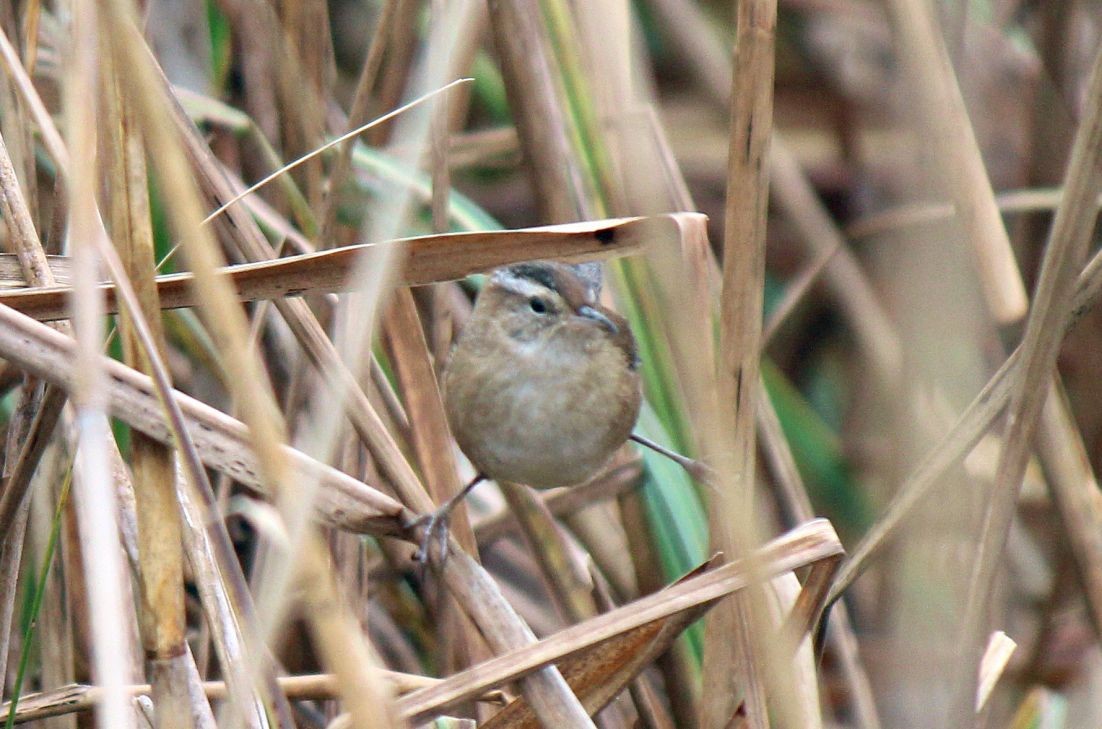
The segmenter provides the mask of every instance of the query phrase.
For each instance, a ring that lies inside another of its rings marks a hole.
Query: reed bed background
[[[1093,233],[1102,189],[1102,10],[1090,2],[796,0],[573,2],[566,0],[227,0],[22,2],[0,4],[0,415],[4,428],[0,529],[0,721],[47,726],[268,727],[532,726],[671,727],[1087,727],[1102,724],[1102,493],[1102,321],[1092,308],[1102,289]],[[544,258],[601,265],[605,300],[630,319],[644,364],[646,402],[636,432],[694,460],[688,465],[629,445],[589,484],[547,494],[508,484],[480,486],[452,520],[449,560],[423,573],[413,561],[420,515],[474,475],[447,432],[438,378],[486,271],[511,262]]]

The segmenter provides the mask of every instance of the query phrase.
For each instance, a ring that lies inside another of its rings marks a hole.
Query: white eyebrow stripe
[[[505,270],[498,270],[493,276],[495,282],[504,288],[518,295],[527,297],[543,295],[549,293],[549,289],[543,285],[524,277],[519,277]]]

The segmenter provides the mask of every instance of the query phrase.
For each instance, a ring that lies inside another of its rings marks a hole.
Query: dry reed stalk
[[[435,503],[442,504],[460,490],[450,431],[444,413],[443,403],[421,322],[411,290],[404,288],[396,291],[384,316],[383,328],[395,377],[404,400],[410,425],[410,443],[424,479],[426,488]],[[477,548],[464,505],[460,505],[452,513],[450,529],[468,553],[477,559]]]
[[[1027,295],[994,196],[966,108],[932,8],[922,0],[890,0],[888,9],[904,73],[916,98],[914,107],[928,137],[940,141],[930,149],[941,179],[945,184],[969,239],[986,301],[997,322],[1004,325],[1019,320],[1028,308]]]
[[[450,430],[445,416],[442,398],[428,345],[412,292],[407,288],[398,288],[394,292],[387,310],[383,316],[383,332],[396,380],[404,398],[410,425],[409,440],[429,494],[435,503],[444,504],[461,489]],[[437,621],[437,631],[442,644],[450,648],[440,659],[452,670],[468,666],[474,656],[485,658],[485,646],[475,628],[448,598],[440,602],[442,608]],[[448,527],[467,553],[478,561],[478,547],[463,503],[452,511]]]
[[[576,546],[569,543],[544,503],[534,491],[525,485],[506,482],[499,484],[509,509],[520,525],[520,530],[549,588],[552,596],[568,623],[577,623],[598,614],[593,592],[593,580]]]
[[[764,277],[766,219],[769,191],[768,155],[772,126],[776,3],[771,0],[742,0],[738,5],[725,214],[717,382],[718,400],[725,405],[717,411],[715,441],[708,457],[719,473],[719,492],[714,494],[709,516],[710,546],[736,558],[747,554],[756,546],[758,527],[754,518],[755,440],[754,422],[759,366]],[[700,726],[706,729],[725,728],[737,714],[744,714],[754,729],[770,725],[766,704],[767,660],[763,641],[755,638],[756,629],[765,622],[761,596],[740,595],[718,606],[706,620]],[[786,700],[778,693],[771,697],[781,712]]]
[[[907,228],[951,220],[955,214],[955,207],[949,202],[917,202],[897,205],[859,218],[846,226],[845,232],[848,237],[858,239],[881,236]],[[1028,188],[1013,190],[1006,190],[996,194],[996,203],[1002,214],[1052,211],[1059,205],[1063,192],[1061,188]]]
[[[1053,373],[1066,322],[1074,306],[1074,283],[1085,259],[1097,217],[1096,201],[1102,190],[1102,56],[1099,52],[1092,67],[1083,120],[1076,134],[1066,175],[1065,192],[1050,231],[1033,306],[1023,335],[1020,378],[1014,384],[1008,408],[1008,419],[1003,438],[1004,444],[974,563],[963,627],[970,665],[978,664],[979,631],[986,618],[987,605],[1016,505],[1035,430],[1049,391],[1048,383]],[[955,708],[963,712],[971,708],[969,700],[975,691],[968,691],[966,697],[958,697]],[[972,674],[965,687],[974,687],[976,678]]]
[[[1097,639],[1102,639],[1102,534],[1098,524],[1102,517],[1102,496],[1081,437],[1061,438],[1059,433],[1077,433],[1075,424],[1070,418],[1071,410],[1066,395],[1054,381],[1049,387],[1036,438],[1036,444],[1042,467],[1068,541]],[[1069,484],[1073,488],[1060,488],[1059,484]]]
[[[379,108],[386,109],[396,107],[411,82],[418,39],[420,16],[420,3],[413,0],[399,0],[395,15],[395,20],[390,27],[389,39],[386,44],[387,56],[385,66],[380,78],[380,86],[375,95],[375,102]],[[392,124],[388,124],[375,128],[368,135],[368,145],[381,147],[390,137]]]
[[[16,710],[15,720],[16,724],[90,710],[103,700],[103,692],[98,687],[82,684],[73,684],[45,692],[25,695]],[[339,698],[341,694],[336,676],[332,674],[310,674],[291,676],[280,676],[278,681],[288,698],[294,700],[319,700]],[[443,680],[414,674],[383,670],[381,674],[389,686],[399,693],[406,693],[434,686]],[[230,693],[224,681],[203,681],[200,685],[203,695],[213,701],[229,699]],[[152,695],[153,687],[147,684],[138,684],[125,687],[129,695]],[[503,702],[503,694],[498,691],[488,691],[478,697],[479,701],[499,704]],[[11,707],[9,703],[0,704],[0,715],[6,716]]]
[[[433,102],[430,113],[431,117],[429,135],[429,164],[431,180],[431,194],[430,209],[432,229],[433,233],[442,233],[447,231],[449,226],[448,211],[451,180],[448,158],[450,115],[447,96],[440,96]],[[454,31],[446,25],[448,21],[445,0],[431,0],[430,7],[432,33],[437,34]],[[441,67],[434,72],[430,72],[432,76],[445,77],[452,66],[448,53],[434,53],[431,62]],[[430,36],[430,47],[434,45]]]
[[[183,595],[183,558],[179,506],[176,498],[174,452],[136,430],[131,436],[131,464],[137,509],[143,646],[151,664],[154,704],[158,729],[187,729],[195,725],[189,697],[185,637],[186,623]],[[154,341],[163,356],[165,346],[155,282],[155,259],[147,185],[147,173],[142,142],[131,107],[121,95],[115,77],[117,71],[110,62],[104,64],[109,76],[102,81],[101,114],[108,183],[111,190],[109,217],[113,237]],[[125,363],[149,375],[153,372],[142,355],[142,345],[126,312],[120,319]]]
[[[325,0],[300,0],[279,6],[279,20],[287,46],[277,58],[281,107],[284,111],[285,152],[295,157],[317,147],[323,142],[327,129],[327,115],[326,92],[336,75],[328,8]],[[302,174],[306,198],[315,216],[321,212],[324,196],[324,170],[320,160],[312,160]],[[316,223],[308,227],[316,234]]]
[[[590,204],[593,199],[587,177],[570,145],[570,122],[564,111],[557,80],[562,75],[555,65],[537,0],[492,0],[489,4],[490,23],[510,103],[542,218],[550,222],[562,222],[597,217]]]

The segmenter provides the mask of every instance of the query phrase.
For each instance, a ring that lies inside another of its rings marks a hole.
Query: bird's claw
[[[432,559],[431,550],[434,537],[437,541],[439,559],[442,564],[447,558],[449,549],[448,540],[449,534],[448,530],[449,514],[447,509],[441,508],[419,517],[412,523],[414,527],[424,527],[424,532],[418,549],[414,556],[415,561],[419,563],[423,574]]]

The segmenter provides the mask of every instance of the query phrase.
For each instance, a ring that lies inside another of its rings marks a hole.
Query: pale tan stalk
[[[403,394],[410,423],[409,439],[427,490],[436,504],[443,504],[461,489],[450,430],[445,416],[443,402],[431,356],[413,294],[408,288],[397,288],[382,321],[384,338],[398,385]],[[487,657],[485,645],[474,626],[452,602],[446,597],[437,616],[437,632],[443,645],[452,647],[441,658],[451,671],[466,667],[474,657]],[[465,506],[461,503],[452,513],[448,526],[466,552],[478,561],[478,549]]]
[[[958,217],[966,232],[977,264],[977,271],[987,304],[998,323],[1005,324],[1019,320],[1026,312],[1028,299],[979,149],[969,116],[939,29],[933,6],[923,0],[890,0],[887,5],[907,85],[915,95],[914,111],[925,138],[939,140],[928,148],[939,172],[939,178],[947,187]]]
[[[771,0],[739,0],[725,214],[717,385],[720,405],[715,423],[718,427],[714,452],[707,454],[719,474],[719,492],[714,495],[709,515],[710,546],[729,555],[747,555],[757,541],[753,502],[756,458],[754,422],[759,366],[765,256],[766,219],[769,191],[768,157],[772,125],[776,3]],[[765,687],[766,675],[763,642],[754,638],[758,626],[766,624],[762,600],[741,595],[713,609],[706,622],[700,726],[704,729],[722,729],[730,724],[742,701],[750,728],[769,727]],[[784,697],[775,696],[776,704],[784,705]]]

